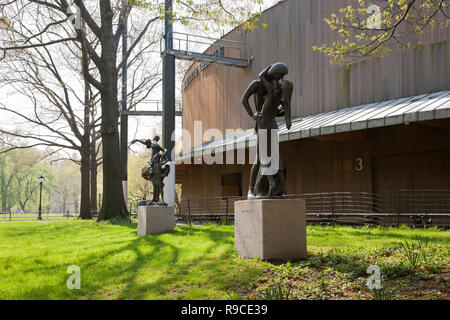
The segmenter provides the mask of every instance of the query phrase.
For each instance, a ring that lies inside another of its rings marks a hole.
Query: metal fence
[[[194,56],[195,54],[204,55],[216,56],[218,59],[227,57],[236,59],[247,60],[250,64],[250,47],[248,43],[242,41],[238,41],[220,38],[217,39],[197,34],[192,34],[177,32],[172,32],[168,34],[168,38],[172,40],[172,49],[178,52],[183,53],[188,57]],[[167,47],[163,43],[164,39],[162,37],[160,44],[161,49]]]
[[[36,221],[39,215],[38,211],[19,212],[9,211],[0,211],[0,222],[5,221]],[[54,212],[42,211],[41,216],[42,220],[47,220],[51,221],[56,220],[62,220],[77,219],[79,216],[79,212],[68,212],[64,213],[60,212]]]
[[[390,225],[397,226],[403,224],[413,227],[435,226],[445,228],[450,228],[450,190],[405,190],[394,190],[377,193],[355,192],[336,192],[286,195],[288,199],[299,198],[306,200],[307,222],[328,225],[333,224],[356,225]],[[179,203],[177,217],[179,221],[189,222],[196,221],[221,221],[232,222],[234,218],[234,202],[247,199],[243,197],[222,197],[218,198],[208,198],[184,199]]]
[[[414,227],[420,227],[435,226],[443,228],[450,228],[450,190],[436,190],[428,189],[414,190],[402,189],[385,191],[378,193],[354,192],[333,192],[325,193],[293,194],[287,195],[288,199],[300,198],[306,200],[307,222],[313,224],[331,225],[335,224],[352,225],[384,225],[398,226],[402,224]],[[188,223],[205,221],[230,223],[234,221],[234,202],[247,199],[244,197],[217,197],[215,198],[206,198],[184,199],[178,203],[176,216],[178,221]],[[38,217],[38,211],[22,213],[18,212],[0,211],[0,221],[35,221]],[[43,211],[42,220],[60,220],[77,219],[80,212],[51,212]],[[98,212],[92,212],[93,217],[98,216]],[[130,207],[130,212],[134,211],[138,208]]]

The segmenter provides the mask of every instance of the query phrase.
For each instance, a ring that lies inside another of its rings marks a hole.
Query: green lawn
[[[309,226],[307,234],[308,248],[322,249],[339,248],[353,248],[374,246],[375,247],[392,247],[403,241],[411,241],[415,240],[417,236],[422,237],[429,237],[430,243],[439,244],[450,246],[450,231],[442,231],[436,228],[413,229],[403,225],[399,227],[359,227],[355,228],[342,226],[331,227]]]
[[[234,251],[233,226],[177,227],[173,232],[157,236],[136,237],[136,224],[126,225],[101,224],[91,221],[49,221],[45,222],[0,222],[0,299],[226,299],[237,295],[243,297],[267,278],[267,272],[275,265],[254,259],[248,260],[237,257]],[[416,235],[428,236],[432,244],[450,247],[450,231],[443,232],[436,229],[419,230],[375,228],[326,227],[308,226],[308,250],[312,256],[336,248],[390,247],[398,245],[398,241],[413,240]],[[81,290],[67,290],[66,281],[70,275],[66,273],[67,267],[75,264],[81,268]]]

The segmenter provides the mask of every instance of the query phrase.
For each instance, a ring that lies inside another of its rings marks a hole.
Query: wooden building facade
[[[287,172],[287,194],[303,194],[327,192],[358,192],[377,193],[401,189],[408,190],[450,190],[450,118],[439,121],[427,121],[317,137],[282,143],[280,147],[281,157]],[[230,196],[245,196],[248,189],[251,164],[229,165],[181,164],[177,168],[182,171],[183,198],[200,198]],[[249,160],[248,150],[245,157]]]
[[[413,37],[408,40],[422,43],[422,49],[401,49],[385,56],[356,63],[349,67],[331,64],[328,57],[312,50],[313,46],[333,42],[336,38],[336,33],[330,31],[324,19],[348,4],[359,1],[333,0],[286,0],[262,13],[261,22],[268,24],[267,28],[243,34],[237,28],[223,38],[248,42],[253,59],[250,68],[232,68],[218,64],[202,65],[199,72],[192,76],[192,71],[199,67],[199,63],[193,63],[185,76],[190,81],[183,90],[183,127],[193,135],[195,121],[202,121],[203,131],[212,128],[220,129],[224,134],[227,129],[248,129],[254,126],[241,104],[241,98],[248,85],[266,66],[279,61],[285,62],[289,67],[288,79],[294,81],[294,94],[292,98],[292,118],[298,118],[359,105],[441,91],[450,89],[450,29],[430,28],[422,35]],[[450,190],[450,118],[407,123],[306,138],[281,143],[281,157],[287,172],[287,194],[303,194],[327,192],[359,192],[378,193],[390,190]],[[177,182],[182,184],[183,199],[229,196],[245,196],[247,192],[251,165],[227,165],[183,164],[177,165]]]
[[[292,118],[368,103],[450,89],[450,28],[429,28],[420,36],[414,36],[403,41],[420,42],[423,46],[421,50],[403,49],[387,55],[383,58],[372,59],[354,64],[350,67],[332,65],[328,56],[311,49],[316,45],[329,44],[337,39],[336,32],[332,32],[323,20],[352,2],[356,7],[358,0],[287,0],[265,11],[260,18],[262,23],[267,23],[267,28],[243,34],[238,28],[223,37],[227,39],[247,42],[253,59],[250,67],[242,69],[229,67],[218,64],[211,64],[205,68],[198,63],[194,63],[184,77],[189,77],[199,67],[200,71],[182,91],[183,105],[183,127],[192,133],[194,121],[202,121],[203,129],[216,128],[222,131],[238,128],[247,129],[254,126],[253,120],[249,118],[241,104],[241,97],[251,81],[258,78],[259,73],[268,65],[281,61],[289,65],[289,75],[286,77],[294,82],[294,94],[292,98]],[[226,52],[233,57],[236,52]]]

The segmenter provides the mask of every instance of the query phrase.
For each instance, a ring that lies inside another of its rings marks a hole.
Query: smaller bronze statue
[[[153,197],[151,201],[146,202],[146,205],[156,205],[167,206],[167,203],[164,202],[164,179],[169,175],[170,171],[170,165],[168,164],[169,160],[167,156],[167,150],[159,145],[158,143],[160,139],[159,136],[155,136],[152,140],[148,139],[146,140],[142,140],[136,139],[131,142],[130,146],[135,143],[140,143],[144,145],[149,149],[152,149],[151,157],[147,164],[150,164],[142,169],[142,177],[146,180],[151,181],[153,186]]]

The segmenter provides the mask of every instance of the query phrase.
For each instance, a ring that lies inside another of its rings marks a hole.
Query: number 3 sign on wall
[[[356,158],[355,160],[356,166],[355,164],[355,169],[357,172],[361,172],[364,168],[364,162],[362,158]]]

